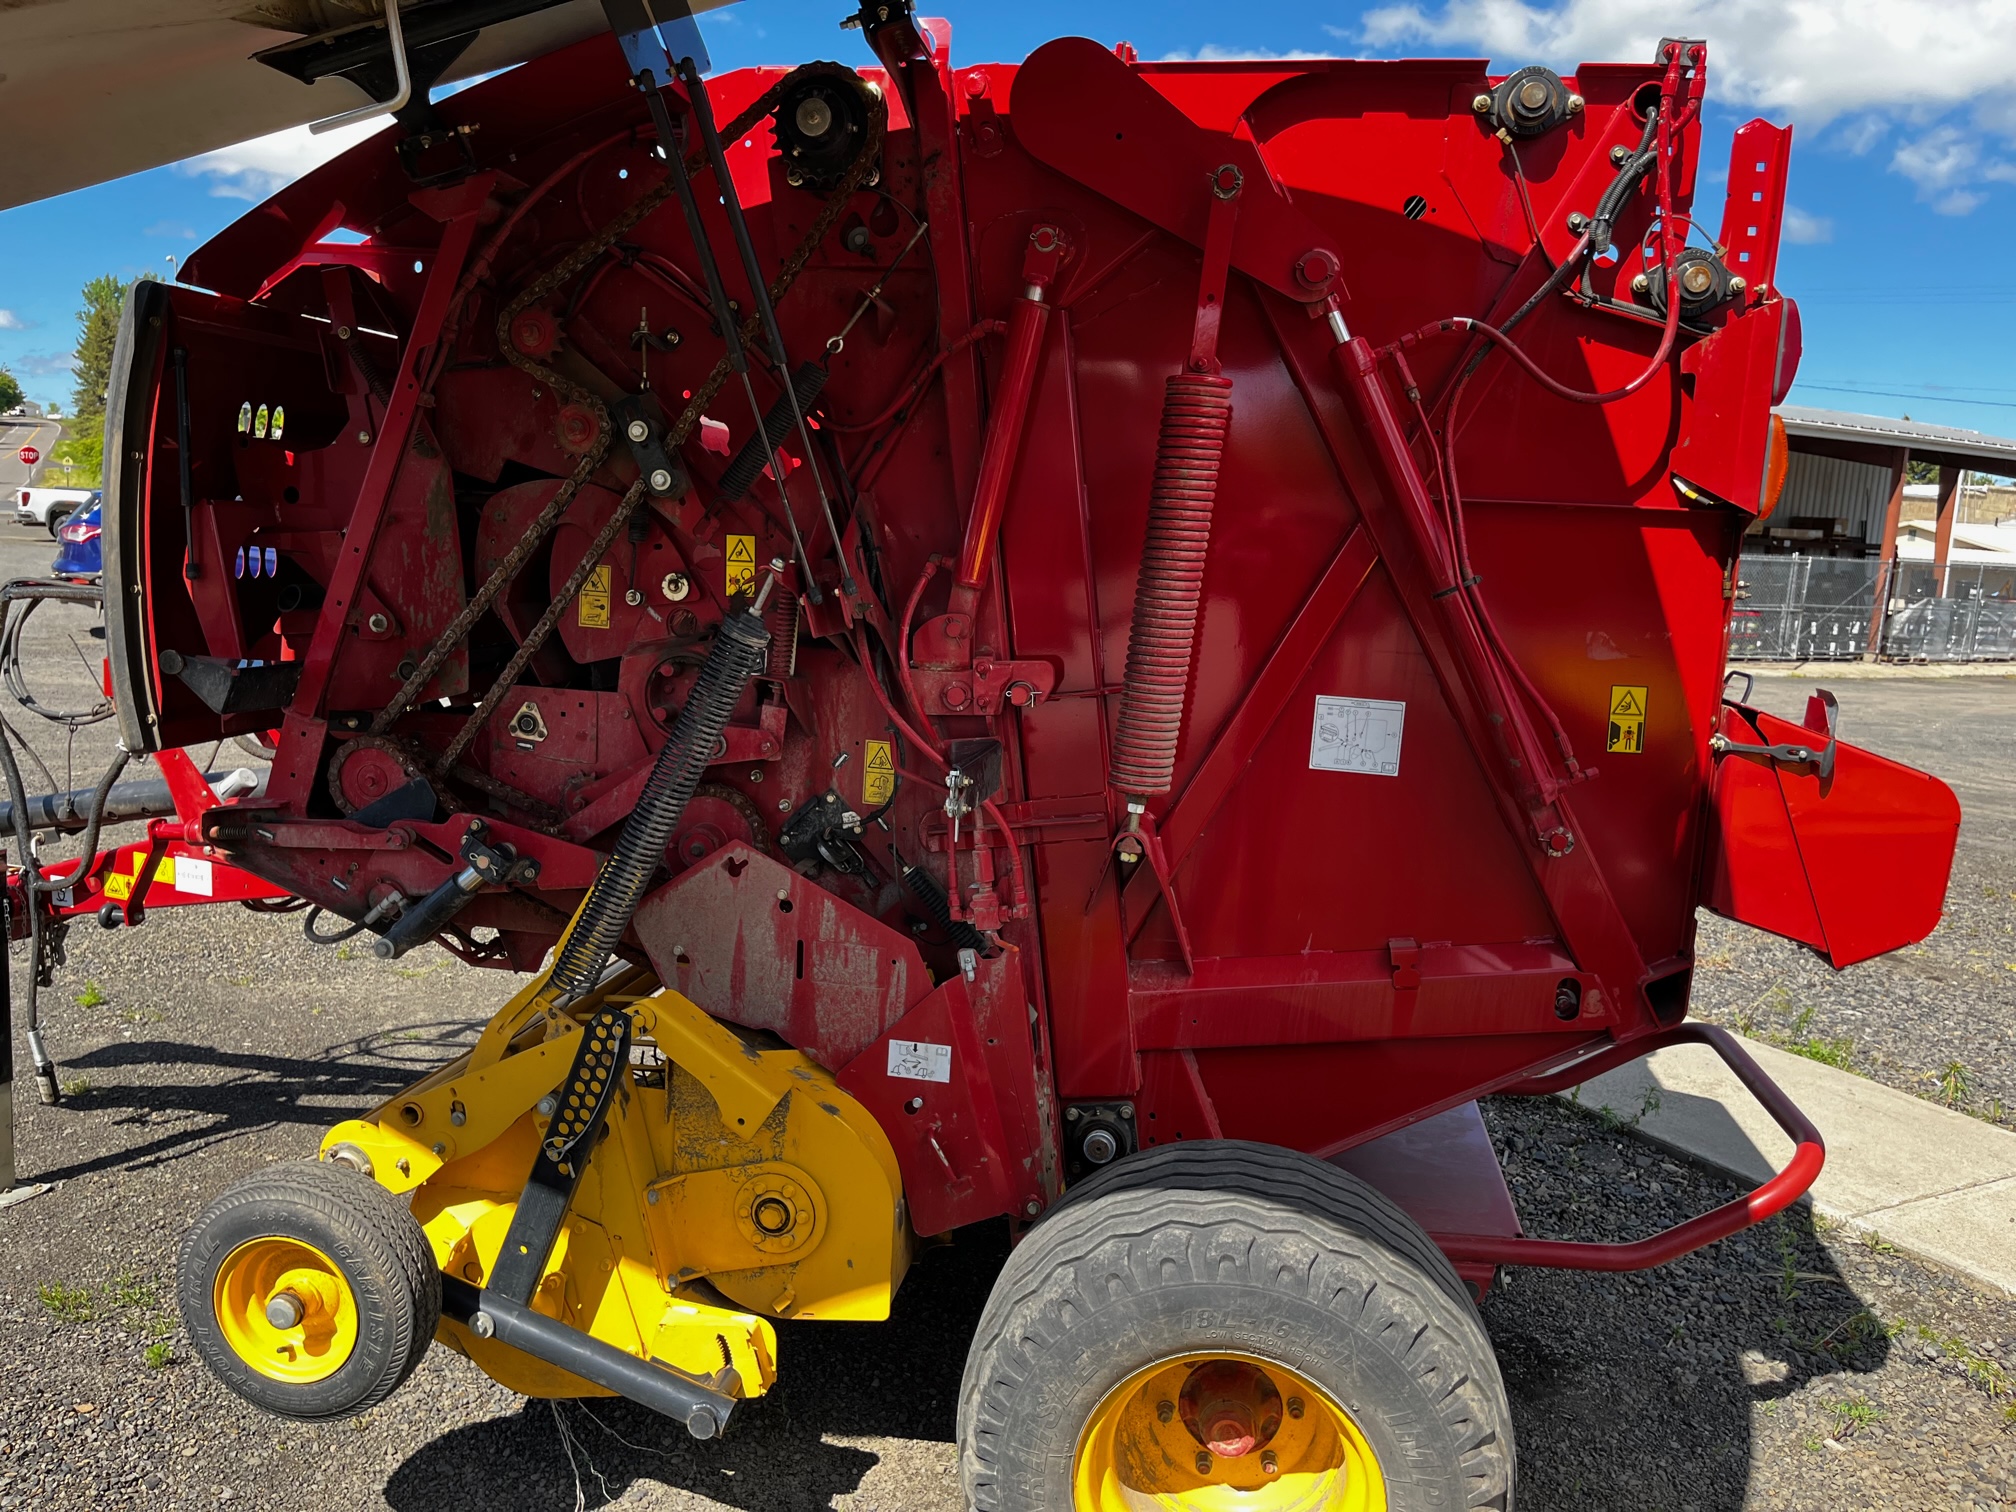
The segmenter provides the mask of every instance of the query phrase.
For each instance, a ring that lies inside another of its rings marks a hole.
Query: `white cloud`
[[[52,377],[72,373],[76,366],[76,359],[71,353],[29,353],[15,359],[15,364],[21,373],[34,377]]]
[[[1365,14],[1359,38],[1379,52],[1421,46],[1481,49],[1502,65],[1543,62],[1568,69],[1586,60],[1650,59],[1661,36],[1700,36],[1709,39],[1710,93],[1726,103],[1762,110],[1809,128],[1849,117],[1836,139],[1852,152],[1868,152],[1888,126],[1883,113],[1917,128],[1922,135],[1898,148],[1890,167],[1919,184],[1920,195],[1942,214],[1965,214],[1982,200],[1978,188],[1959,179],[1984,160],[1983,133],[2016,134],[2016,7],[2010,0],[1557,0],[1444,0],[1386,5]]]
[[[1829,218],[1814,215],[1788,203],[1785,208],[1782,224],[1783,237],[1788,242],[1798,244],[1812,244],[1830,242],[1833,237],[1833,221]]]
[[[312,134],[306,126],[295,127],[221,149],[175,164],[176,173],[210,180],[211,195],[261,202],[313,169],[385,127],[388,119],[381,117],[320,135]]]
[[[1155,61],[1168,62],[1205,62],[1309,60],[1331,57],[1330,53],[1297,49],[1285,51],[1224,46],[1217,44],[1206,44],[1194,51],[1174,51],[1163,55]]]
[[[22,330],[27,328],[27,324],[12,310],[0,309],[0,330]]]

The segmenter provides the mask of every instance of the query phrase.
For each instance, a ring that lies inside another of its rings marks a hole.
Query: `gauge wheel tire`
[[[70,512],[66,511],[61,512],[53,511],[48,515],[46,522],[48,532],[52,539],[59,538],[62,526],[67,522]]]
[[[382,1402],[411,1374],[432,1341],[441,1313],[442,1282],[427,1238],[406,1204],[369,1177],[345,1165],[311,1161],[277,1166],[234,1183],[202,1212],[182,1244],[178,1266],[178,1305],[198,1355],[235,1392],[268,1412],[303,1420],[326,1420],[359,1414]],[[298,1323],[283,1327],[266,1309],[278,1297],[282,1311],[305,1312]]]
[[[990,1295],[968,1357],[958,1411],[961,1478],[969,1502],[981,1512],[1093,1512],[1110,1505],[1192,1506],[1183,1483],[1130,1484],[1115,1500],[1104,1500],[1079,1485],[1093,1443],[1138,1381],[1166,1409],[1171,1383],[1150,1381],[1159,1361],[1179,1373],[1216,1356],[1244,1359],[1320,1395],[1381,1477],[1392,1512],[1464,1508],[1511,1512],[1516,1470],[1512,1423],[1498,1364],[1469,1292],[1431,1239],[1384,1195],[1334,1166],[1275,1146],[1200,1140],[1125,1159],[1074,1190],[1017,1247]],[[1257,1510],[1272,1504],[1265,1491],[1277,1487],[1282,1507],[1301,1505],[1285,1475],[1250,1499]],[[1178,1462],[1203,1446],[1193,1440],[1175,1440]],[[1214,1460],[1212,1480],[1222,1481],[1240,1466]],[[1155,1443],[1141,1443],[1133,1461],[1155,1460]],[[1310,1504],[1361,1505],[1349,1498]]]

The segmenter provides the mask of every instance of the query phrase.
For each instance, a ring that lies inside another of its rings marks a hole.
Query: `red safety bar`
[[[1433,1238],[1452,1261],[1606,1271],[1630,1271],[1662,1265],[1777,1214],[1808,1191],[1823,1167],[1825,1155],[1821,1134],[1799,1108],[1762,1071],[1728,1032],[1714,1025],[1686,1023],[1578,1060],[1564,1069],[1501,1090],[1521,1095],[1543,1095],[1561,1091],[1669,1045],[1699,1043],[1710,1046],[1798,1147],[1785,1167],[1753,1192],[1657,1234],[1627,1243],[1580,1242],[1508,1236],[1436,1233]]]

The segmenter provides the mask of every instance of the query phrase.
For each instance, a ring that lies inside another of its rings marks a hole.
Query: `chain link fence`
[[[2016,659],[2016,565],[1969,563],[1937,568],[1924,561],[1790,556],[1740,558],[1729,656],[1735,661],[1817,661],[1862,659],[1871,649],[1872,625],[1876,627],[1878,654],[1885,659],[1937,662]],[[1885,608],[1879,624],[1876,609],[1878,592],[1884,595]]]

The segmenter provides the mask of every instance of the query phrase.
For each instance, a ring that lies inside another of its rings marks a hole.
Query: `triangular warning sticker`
[[[727,559],[730,563],[741,564],[753,564],[753,554],[754,536],[730,535]]]
[[[866,765],[869,770],[894,770],[888,743],[872,741],[868,743]]]
[[[1618,695],[1613,702],[1610,712],[1614,716],[1634,717],[1643,715],[1644,708],[1635,688],[1625,687],[1618,690]]]

